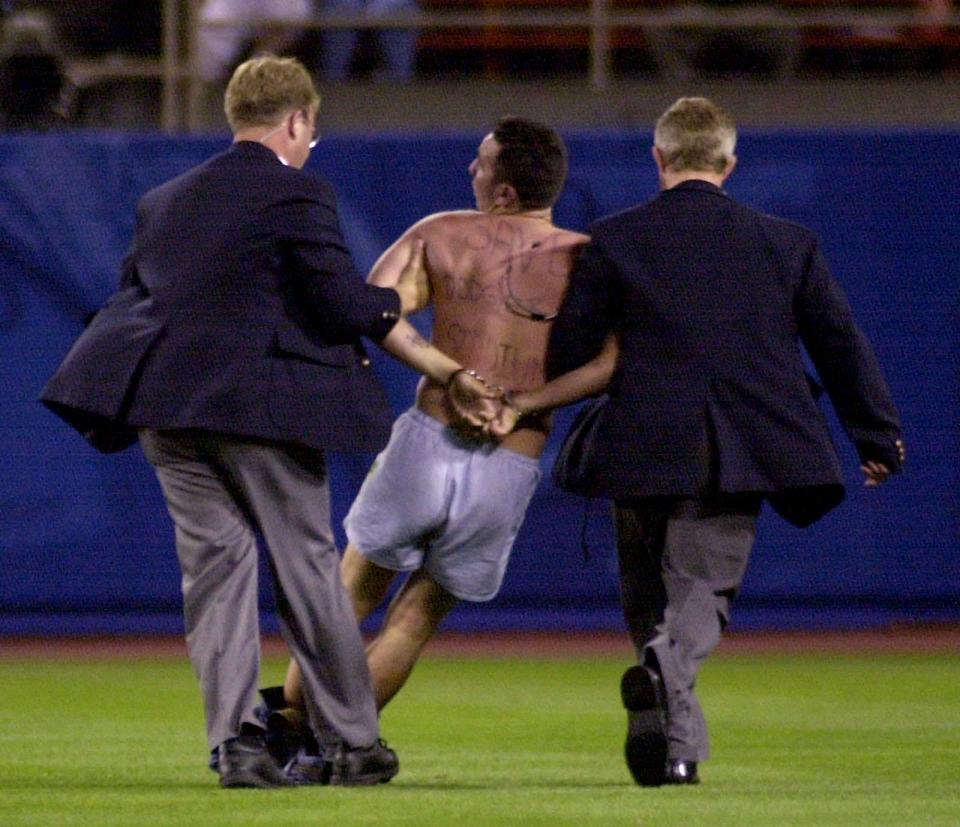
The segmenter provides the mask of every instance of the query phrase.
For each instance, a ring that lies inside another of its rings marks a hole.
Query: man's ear
[[[494,205],[501,208],[518,208],[519,204],[519,199],[516,191],[514,187],[506,182],[495,185],[493,195]]]
[[[658,172],[661,176],[665,172],[666,166],[662,151],[655,145],[651,147],[651,154],[654,160],[658,170]]]

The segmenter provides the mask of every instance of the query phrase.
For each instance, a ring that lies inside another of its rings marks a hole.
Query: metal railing
[[[771,29],[788,30],[871,26],[882,27],[960,27],[960,13],[953,10],[934,19],[922,6],[896,8],[839,6],[827,8],[813,2],[777,6],[724,9],[685,3],[657,8],[636,8],[612,7],[610,0],[590,0],[580,8],[527,9],[488,6],[475,10],[422,10],[375,17],[352,14],[319,13],[307,21],[290,22],[262,19],[222,19],[201,21],[203,26],[309,30],[448,29],[520,29],[529,28],[584,29],[588,30],[589,82],[594,89],[604,90],[611,82],[611,33],[619,29]],[[91,82],[98,79],[152,77],[162,80],[161,128],[171,132],[185,128],[192,132],[200,126],[204,83],[199,71],[200,0],[163,0],[163,53],[161,59],[110,59],[93,62],[75,62],[70,69],[75,82]]]

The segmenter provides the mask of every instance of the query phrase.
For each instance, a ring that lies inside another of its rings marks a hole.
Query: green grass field
[[[714,759],[702,767],[699,787],[646,789],[633,786],[621,758],[624,718],[618,699],[618,679],[627,662],[620,658],[547,660],[425,658],[402,694],[383,714],[383,733],[401,757],[401,772],[392,783],[374,788],[299,788],[287,790],[221,790],[207,768],[199,695],[186,660],[0,661],[0,826],[229,825],[456,825],[818,825],[960,825],[960,658],[942,655],[802,656],[739,655],[714,658],[704,670],[700,691],[712,726]],[[280,680],[282,662],[265,662],[265,679]]]

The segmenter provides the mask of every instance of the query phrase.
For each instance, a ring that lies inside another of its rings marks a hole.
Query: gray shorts
[[[490,601],[499,590],[513,544],[541,474],[538,461],[490,443],[477,444],[464,439],[415,407],[402,414],[394,424],[389,444],[376,459],[344,522],[347,538],[372,563],[391,570],[410,571],[422,568],[441,586],[460,600]]]

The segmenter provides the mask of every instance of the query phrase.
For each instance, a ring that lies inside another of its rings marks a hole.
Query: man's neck
[[[704,170],[686,170],[681,172],[672,172],[668,171],[663,173],[660,180],[662,190],[668,190],[688,181],[704,181],[722,189],[723,184],[726,179],[727,175],[723,173],[716,173]]]
[[[233,143],[244,141],[258,143],[271,150],[284,165],[289,166],[289,162],[285,156],[279,140],[275,138],[276,128],[272,129],[268,127],[252,127],[239,130],[233,134]]]
[[[542,220],[552,224],[552,208],[548,207],[539,209],[524,210],[511,208],[494,206],[487,212],[492,215],[514,216]]]

